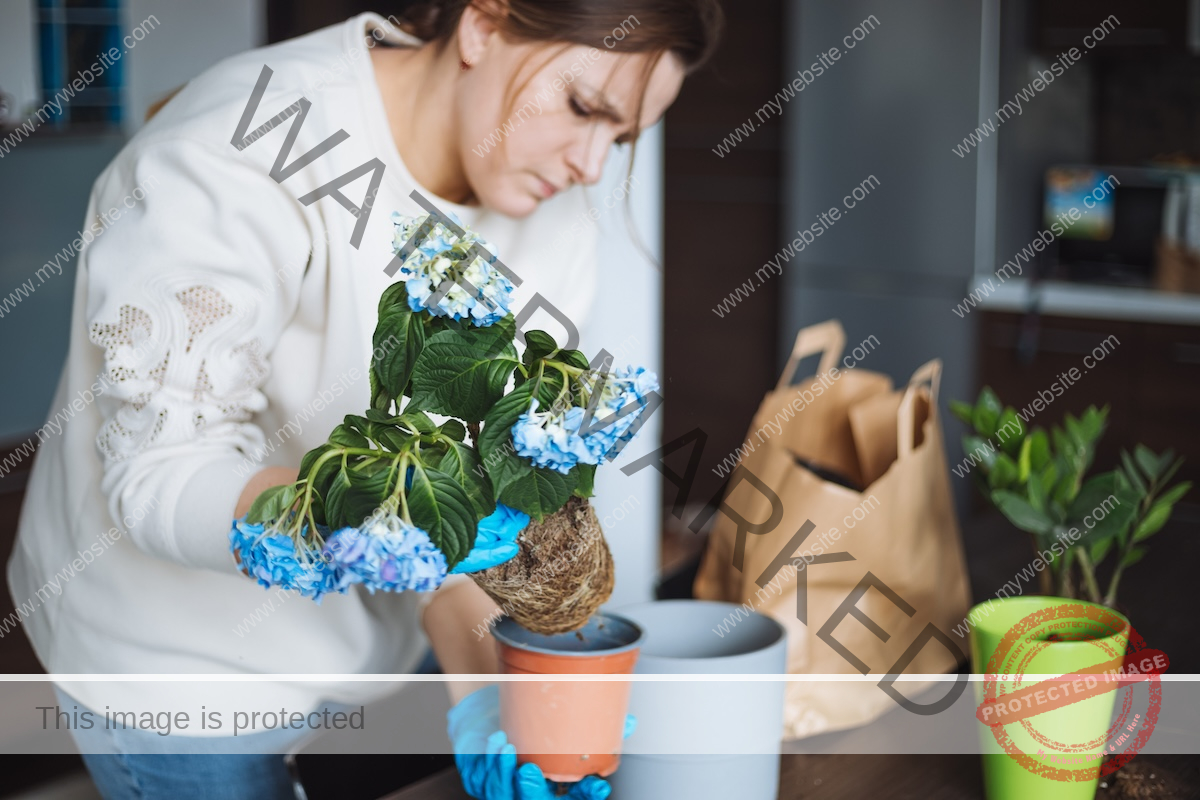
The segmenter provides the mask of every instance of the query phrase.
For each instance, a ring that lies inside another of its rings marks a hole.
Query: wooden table
[[[916,800],[953,800],[982,797],[979,761],[978,756],[938,756],[786,755],[782,757],[780,800],[806,800],[810,798],[912,798]],[[389,796],[384,800],[470,800],[463,790],[456,771],[451,768]]]
[[[977,755],[783,755],[781,759],[780,800],[886,800],[983,800],[981,761]],[[1176,800],[1200,797],[1200,756],[1143,756],[1137,760],[1154,766],[1171,790],[1159,796]],[[389,796],[382,800],[470,800],[463,790],[456,771],[451,768]],[[1100,789],[1096,800],[1124,797],[1110,789]],[[616,798],[611,800],[645,800],[641,798]],[[676,800],[671,797],[652,800]]]

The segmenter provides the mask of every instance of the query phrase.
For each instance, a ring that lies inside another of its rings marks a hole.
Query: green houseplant
[[[1169,450],[1158,455],[1140,443],[1131,455],[1123,451],[1120,465],[1113,470],[1088,476],[1097,444],[1106,429],[1108,409],[1087,408],[1079,418],[1067,413],[1062,426],[1029,428],[1012,407],[1003,405],[994,391],[985,386],[974,404],[952,400],[951,411],[972,429],[962,440],[977,486],[1015,527],[1029,533],[1045,567],[1039,571],[1040,592],[1116,607],[1118,587],[1125,569],[1144,558],[1147,540],[1160,531],[1169,519],[1175,504],[1191,489],[1191,482],[1168,485],[1184,461]],[[1101,568],[1109,558],[1114,562],[1103,582]]]
[[[1050,430],[1026,426],[1024,417],[985,386],[974,404],[952,401],[950,410],[970,428],[963,440],[966,467],[985,496],[1016,527],[1030,534],[1037,556],[1034,561],[1042,596],[1006,597],[977,605],[969,614],[973,671],[987,674],[987,690],[997,698],[1037,685],[1046,674],[1067,676],[1120,667],[1130,639],[1129,621],[1115,609],[1123,571],[1145,557],[1147,540],[1163,528],[1177,503],[1192,486],[1187,482],[1169,485],[1182,463],[1170,450],[1158,455],[1140,443],[1131,455],[1123,450],[1119,467],[1089,476],[1097,444],[1106,428],[1108,409],[1087,408],[1078,418],[1070,414]],[[1130,760],[1132,753],[1114,752],[1107,737],[1117,692],[1108,692],[1081,702],[1037,714],[1029,726],[1004,724],[997,718],[982,730],[984,787],[990,800],[1022,800],[1029,797],[1084,800],[1094,797],[1101,773],[1108,775]],[[1024,677],[1003,674],[1019,662]],[[1040,629],[1030,621],[1051,619],[1050,628]]]

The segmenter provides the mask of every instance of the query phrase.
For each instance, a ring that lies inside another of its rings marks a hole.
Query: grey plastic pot
[[[782,734],[785,682],[781,681],[636,681],[631,688],[630,711],[637,719],[637,729],[624,744],[620,769],[610,777],[614,800],[637,800],[655,797],[686,797],[692,800],[773,800],[777,797],[779,776],[779,746]],[[786,672],[786,632],[776,621],[756,613],[745,615],[722,636],[714,632],[738,606],[708,601],[676,600],[621,607],[620,613],[640,626],[645,634],[635,672],[639,674],[782,674]]]

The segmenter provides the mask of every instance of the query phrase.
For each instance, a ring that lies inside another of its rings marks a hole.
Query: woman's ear
[[[459,60],[470,66],[474,66],[482,61],[489,47],[499,32],[497,21],[508,15],[508,4],[502,0],[476,0],[466,7],[461,15],[457,29],[457,39]]]

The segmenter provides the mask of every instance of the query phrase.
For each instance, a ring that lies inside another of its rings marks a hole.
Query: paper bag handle
[[[803,358],[820,353],[822,354],[817,374],[825,374],[835,367],[844,350],[845,344],[845,332],[838,320],[830,320],[803,329],[798,333],[790,356],[778,382],[776,389],[781,390],[790,386],[800,362]]]
[[[911,454],[915,448],[914,409],[917,388],[928,385],[930,393],[931,413],[935,413],[938,400],[942,363],[940,359],[933,359],[916,370],[911,377],[900,404],[898,412],[898,454],[902,456]]]

